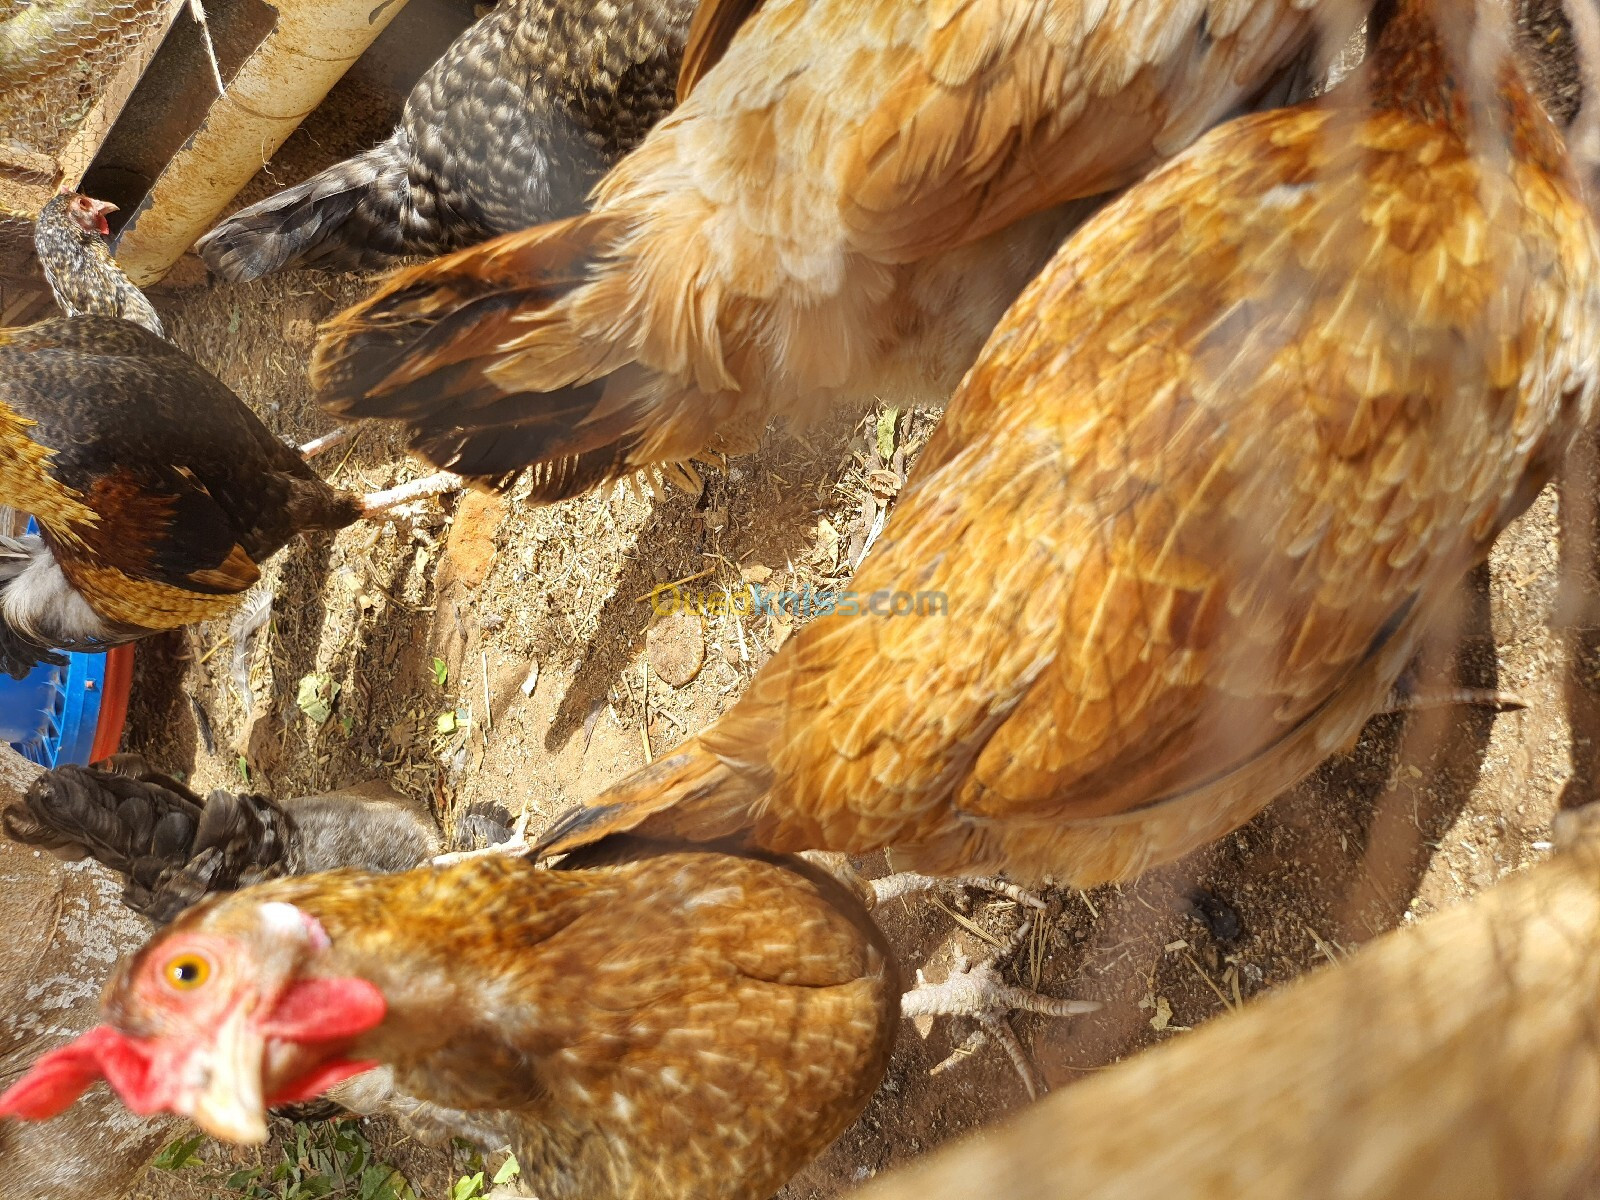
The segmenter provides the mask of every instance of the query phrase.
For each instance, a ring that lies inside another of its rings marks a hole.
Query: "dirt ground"
[[[874,412],[795,439],[775,437],[761,454],[706,473],[703,496],[618,489],[545,509],[473,495],[426,503],[402,520],[304,540],[271,562],[259,591],[271,613],[253,634],[248,621],[224,622],[141,644],[127,744],[203,787],[242,785],[299,795],[377,777],[431,803],[447,831],[475,803],[533,810],[536,826],[718,717],[792,630],[784,622],[723,615],[652,625],[651,588],[676,581],[697,589],[842,585],[881,524],[936,415]],[[1050,1087],[1059,1088],[1149,1045],[1173,1038],[1261,992],[1340,959],[1374,935],[1457,902],[1545,855],[1554,811],[1591,797],[1600,711],[1600,621],[1596,621],[1594,448],[1586,445],[1567,472],[1501,540],[1488,567],[1463,584],[1456,627],[1442,630],[1419,675],[1424,685],[1499,686],[1528,705],[1508,714],[1451,705],[1374,719],[1357,745],[1219,844],[1123,888],[1048,891],[1049,909],[1011,970],[1046,993],[1102,1001],[1099,1013],[1068,1019],[1020,1018],[1013,1023]],[[247,399],[277,432],[302,440],[332,427],[311,403],[303,371],[316,324],[365,290],[361,279],[303,273],[249,285],[197,284],[155,294],[176,340]],[[1006,1055],[990,1045],[935,1076],[928,1074],[968,1032],[940,1022],[926,1038],[907,1024],[886,1082],[856,1125],[782,1193],[794,1199],[827,1197],[1010,1111],[1028,1098]],[[905,965],[939,979],[958,948],[975,958],[1021,919],[1009,901],[959,895],[895,903],[884,918]],[[276,187],[321,167],[387,119],[358,82],[346,83],[270,165]],[[424,472],[384,431],[370,428],[323,465],[340,484],[372,490]],[[455,1164],[370,1122],[373,1141],[429,1198],[445,1195]],[[154,1173],[146,1197],[190,1195],[180,1177]]]

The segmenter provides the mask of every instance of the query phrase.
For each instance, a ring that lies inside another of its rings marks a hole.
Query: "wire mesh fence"
[[[123,63],[160,31],[172,6],[168,0],[0,0],[0,141],[25,154],[56,157],[62,153],[111,84]]]

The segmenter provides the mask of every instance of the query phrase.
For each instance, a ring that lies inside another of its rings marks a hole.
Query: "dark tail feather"
[[[475,850],[507,841],[511,838],[515,822],[506,808],[498,803],[488,802],[473,803],[456,823],[452,845],[452,850],[463,851]]]
[[[196,244],[196,250],[214,273],[231,282],[249,281],[286,268],[313,266],[340,269],[370,269],[387,266],[406,254],[438,252],[448,247],[434,244],[440,236],[412,211],[408,181],[409,141],[399,132],[372,149],[339,163],[301,183],[246,208],[219,224]]]
[[[68,662],[65,656],[42,646],[21,634],[0,617],[0,671],[16,680],[25,679],[40,663],[63,667]]]
[[[64,857],[90,856],[126,878],[124,903],[161,924],[211,892],[230,891],[292,870],[290,855],[296,835],[293,819],[267,797],[214,791],[203,801],[177,781],[149,770],[138,756],[124,755],[107,761],[98,768],[66,766],[45,773],[28,789],[21,806],[9,808],[0,816],[6,835],[17,841],[46,848]]]
[[[311,365],[320,405],[340,418],[380,418],[406,423],[412,448],[437,466],[482,482],[534,467],[539,500],[560,500],[627,472],[626,460],[648,431],[644,402],[613,402],[608,391],[625,396],[639,385],[639,370],[604,339],[591,338],[573,324],[565,302],[606,260],[626,224],[612,215],[590,214],[529,229],[393,275],[370,299],[342,313],[324,327]],[[508,389],[493,371],[531,338],[547,359],[526,389]]]
[[[567,810],[536,842],[531,851],[536,858],[568,853],[623,834],[653,840],[741,847],[749,830],[745,782],[699,739],[692,739],[667,756],[621,780],[586,805]]]

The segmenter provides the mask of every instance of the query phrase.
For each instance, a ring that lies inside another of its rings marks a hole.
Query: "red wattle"
[[[377,1060],[353,1060],[339,1059],[325,1063],[309,1074],[277,1091],[265,1101],[269,1107],[295,1103],[313,1098],[346,1079],[381,1065]]]
[[[371,1030],[385,1018],[387,1005],[382,992],[368,980],[357,978],[314,978],[297,981],[287,989],[271,1012],[260,1024],[261,1033],[271,1038],[296,1043],[323,1042],[353,1037]]]

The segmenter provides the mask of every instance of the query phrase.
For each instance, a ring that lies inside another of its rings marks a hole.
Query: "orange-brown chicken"
[[[764,1200],[856,1117],[885,1070],[897,1015],[897,979],[892,960],[857,898],[831,877],[805,863],[637,845],[582,870],[545,870],[523,859],[491,858],[385,876],[350,870],[267,883],[193,907],[123,966],[107,993],[106,1024],[46,1056],[0,1100],[0,1115],[47,1117],[64,1109],[102,1075],[134,1111],[181,1111],[218,1137],[265,1140],[264,1105],[298,1100],[380,1062],[392,1069],[396,1091],[387,1104],[418,1125],[516,1151],[525,1183],[544,1200]]]
[[[842,398],[945,398],[1005,310],[1090,204],[1066,204],[1126,184],[1259,92],[1311,40],[1316,16],[1330,16],[1341,33],[1355,14],[1337,0],[966,0],[940,5],[903,0],[705,0],[691,30],[684,77],[694,91],[598,185],[592,214],[510,235],[395,276],[374,296],[327,327],[312,367],[324,406],[341,417],[385,417],[408,423],[415,450],[461,474],[491,480],[534,465],[533,498],[555,500],[643,466],[683,461],[707,448],[746,451],[775,413],[802,422]]]
[[[794,636],[715,725],[558,824],[543,846],[554,853],[619,830],[780,850],[895,851],[900,861],[937,874],[1003,869],[1085,885],[1129,876],[1233,829],[1354,735],[1386,694],[1457,582],[1537,492],[1594,408],[1600,355],[1600,268],[1595,231],[1559,133],[1528,92],[1502,35],[1499,6],[1406,0],[1362,71],[1317,102],[1229,122],[1096,215],[1069,242],[1005,317],[955,397],[855,587],[863,615],[822,615]],[[872,616],[894,592],[946,594],[948,615]]]

